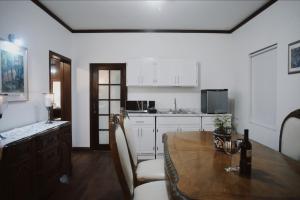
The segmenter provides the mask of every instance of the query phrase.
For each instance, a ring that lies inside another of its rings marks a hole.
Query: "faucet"
[[[177,107],[176,98],[174,98],[174,110],[176,114],[177,112]]]

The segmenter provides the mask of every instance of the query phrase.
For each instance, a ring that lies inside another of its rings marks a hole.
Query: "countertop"
[[[136,117],[212,117],[220,115],[230,115],[231,117],[231,114],[213,114],[197,113],[186,113],[188,114],[180,113],[176,114],[170,113],[128,113],[129,116]]]

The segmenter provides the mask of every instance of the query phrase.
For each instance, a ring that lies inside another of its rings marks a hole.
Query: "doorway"
[[[90,143],[91,149],[96,149],[109,150],[109,118],[110,114],[119,114],[121,107],[125,107],[125,103],[127,98],[126,75],[126,63],[101,63],[99,64],[90,64]]]
[[[71,103],[72,105],[71,96],[71,59],[51,51],[49,51],[49,87],[50,93],[54,93],[54,102],[53,109],[51,113],[51,118],[55,120],[70,121],[71,123],[72,118],[71,107],[72,109]]]

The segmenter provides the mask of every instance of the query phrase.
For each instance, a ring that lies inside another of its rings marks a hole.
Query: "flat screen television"
[[[221,114],[228,113],[228,89],[204,89],[206,90],[201,90],[201,111],[202,113],[213,114]]]

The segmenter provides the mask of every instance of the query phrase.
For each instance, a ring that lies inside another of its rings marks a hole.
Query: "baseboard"
[[[72,147],[72,151],[87,151],[91,150],[90,147]]]

